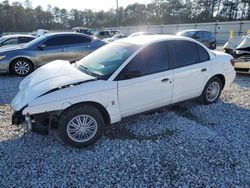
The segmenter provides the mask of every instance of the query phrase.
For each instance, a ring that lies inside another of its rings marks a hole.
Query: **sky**
[[[116,7],[116,0],[29,0],[32,2],[32,6],[35,7],[39,5],[46,9],[48,4],[69,10],[74,8],[75,9],[83,10],[84,9],[91,9],[94,11],[104,10],[106,11],[112,8],[115,9]],[[132,4],[137,2],[140,3],[146,4],[152,2],[152,0],[118,0],[119,4],[119,8],[121,6],[125,7],[129,4]],[[15,1],[18,2],[22,3],[26,1],[24,0],[9,0],[10,3],[15,2]],[[1,0],[2,3],[3,0]]]

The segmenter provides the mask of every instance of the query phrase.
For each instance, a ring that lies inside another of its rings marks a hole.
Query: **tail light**
[[[230,59],[230,63],[232,64],[233,67],[235,64],[235,60],[234,59]]]

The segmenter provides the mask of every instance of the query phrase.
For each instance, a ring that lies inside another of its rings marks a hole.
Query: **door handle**
[[[201,72],[206,72],[207,70],[208,69],[205,68],[201,69]]]
[[[169,81],[169,78],[165,78],[160,81],[164,83]]]

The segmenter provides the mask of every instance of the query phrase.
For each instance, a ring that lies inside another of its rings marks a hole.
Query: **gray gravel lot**
[[[10,120],[11,114],[10,102],[18,88],[21,78],[0,75],[0,187],[104,187],[206,187],[250,187],[250,76],[244,75],[237,75],[235,82],[223,91],[221,99],[215,104],[207,106],[194,102],[190,102],[164,109],[154,113],[127,118],[121,122],[111,126],[107,130],[104,137],[95,145],[86,149],[74,149],[66,146],[52,133],[48,136],[42,136],[31,133],[26,133],[22,128],[11,126]]]

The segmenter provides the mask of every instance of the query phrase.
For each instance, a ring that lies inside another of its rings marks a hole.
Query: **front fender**
[[[112,124],[121,120],[120,114],[117,95],[117,85],[114,81],[114,83],[105,88],[105,84],[100,88],[96,92],[96,88],[92,84],[88,83],[77,86],[74,86],[59,90],[43,95],[32,101],[28,105],[23,111],[23,115],[27,115],[27,114],[31,115],[38,114],[46,112],[58,111],[62,111],[73,105],[80,103],[89,102],[93,102],[97,103],[101,105],[106,109],[109,114],[111,122]]]

